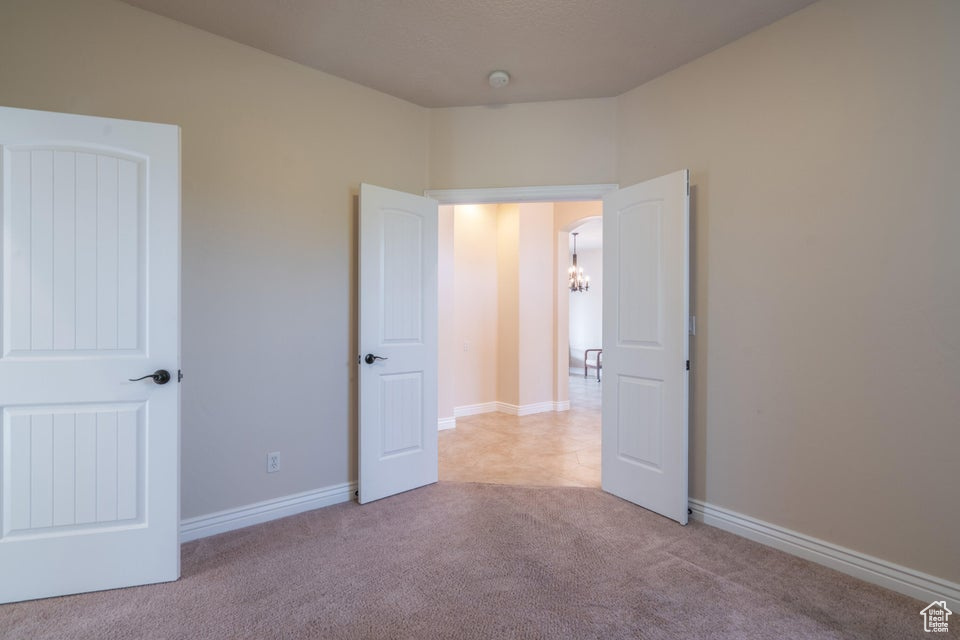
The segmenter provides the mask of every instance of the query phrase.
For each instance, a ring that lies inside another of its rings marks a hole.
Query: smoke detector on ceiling
[[[508,73],[502,70],[498,70],[490,73],[488,80],[491,87],[495,88],[501,88],[507,85],[510,81],[510,77]]]

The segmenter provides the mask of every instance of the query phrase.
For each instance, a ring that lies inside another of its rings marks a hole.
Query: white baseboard
[[[291,495],[181,521],[180,530],[180,539],[182,543],[269,521],[315,509],[353,500],[357,485],[355,481]]]
[[[495,403],[497,412],[504,413],[509,415],[518,416],[520,408],[518,405],[514,405],[509,403],[499,402],[499,401]]]
[[[446,418],[442,418],[438,419],[438,431],[450,429],[454,429],[456,425],[456,417],[450,417]]]
[[[546,412],[570,410],[569,400],[559,402],[549,401],[524,405],[518,405],[502,402],[492,402],[455,407],[454,412],[455,418],[486,413],[498,412],[516,416],[523,416]]]
[[[868,582],[929,603],[934,600],[947,600],[950,607],[960,607],[960,584],[955,583],[818,539],[720,507],[691,498],[689,502],[694,519],[802,558],[815,562]]]
[[[454,417],[462,417],[486,413],[495,412],[497,411],[497,402],[487,402],[478,404],[461,406],[454,408]]]
[[[554,411],[554,404],[551,400],[547,402],[533,403],[525,405],[515,405],[501,402],[497,402],[497,411],[515,416],[523,416],[546,412],[550,412]]]

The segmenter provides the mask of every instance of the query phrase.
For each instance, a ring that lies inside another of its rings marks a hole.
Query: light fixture
[[[497,70],[489,73],[488,80],[490,86],[496,89],[504,87],[510,82],[510,75],[505,71]]]
[[[585,276],[582,268],[578,267],[577,261],[576,244],[576,239],[578,232],[573,232],[574,246],[572,257],[572,265],[568,270],[569,280],[568,284],[571,292],[581,292],[589,290],[590,282],[589,276]]]

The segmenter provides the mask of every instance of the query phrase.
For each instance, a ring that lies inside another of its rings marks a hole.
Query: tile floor
[[[570,411],[549,412],[520,417],[497,412],[457,418],[456,428],[439,432],[439,477],[441,481],[477,482],[531,486],[575,486],[600,487],[600,416],[601,386],[593,376],[583,379],[582,373],[570,375]]]

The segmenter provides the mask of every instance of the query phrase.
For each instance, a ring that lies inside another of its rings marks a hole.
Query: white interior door
[[[0,603],[177,579],[179,575],[179,384],[179,131],[178,127],[17,109],[0,108],[0,215],[2,287],[0,322],[0,575]],[[171,382],[127,381],[161,369],[170,372]]]
[[[602,487],[606,491],[685,524],[688,506],[688,377],[689,215],[688,172],[683,170],[605,195],[603,201],[603,379],[602,402]]]
[[[438,208],[435,200],[364,184],[360,192],[359,339],[359,503],[364,503],[438,481],[437,399],[437,274]]]

